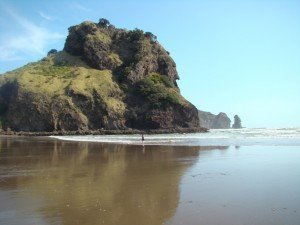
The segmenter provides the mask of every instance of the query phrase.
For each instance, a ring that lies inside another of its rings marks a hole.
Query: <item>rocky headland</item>
[[[130,30],[116,28],[103,18],[97,23],[87,21],[69,28],[69,33],[62,51],[51,50],[46,57],[37,62],[31,63],[13,71],[3,74],[0,79],[0,117],[2,133],[35,134],[99,134],[106,133],[173,132],[188,132],[205,131],[206,129],[200,127],[197,108],[181,95],[176,81],[179,79],[175,63],[168,52],[159,44],[155,35],[138,29]]]
[[[200,123],[201,126],[208,129],[229,129],[230,127],[231,120],[230,119],[227,115],[226,113],[221,112],[217,115],[215,115],[209,112],[198,110],[198,112]]]

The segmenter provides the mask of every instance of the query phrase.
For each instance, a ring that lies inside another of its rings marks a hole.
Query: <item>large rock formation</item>
[[[114,130],[128,130],[132,129],[145,130],[149,129],[171,131],[186,129],[195,130],[199,129],[199,122],[197,108],[181,96],[176,80],[179,79],[175,63],[164,48],[157,41],[153,34],[136,29],[132,31],[117,28],[102,20],[98,23],[86,22],[69,28],[69,33],[63,51],[57,52],[53,50],[42,60],[4,74],[0,79],[0,112],[1,124],[4,129],[10,129],[14,131],[41,132],[65,131]]]
[[[233,123],[232,128],[238,129],[242,128],[241,121],[241,120],[238,115],[235,115],[234,118],[234,125]]]
[[[221,112],[217,115],[212,114],[212,113],[199,110],[198,109],[198,113],[200,122],[200,126],[209,129],[226,129],[230,128],[230,125],[231,121],[227,115],[225,113]]]

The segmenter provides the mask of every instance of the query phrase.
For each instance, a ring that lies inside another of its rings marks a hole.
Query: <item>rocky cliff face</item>
[[[230,125],[231,121],[228,116],[224,113],[222,112],[217,115],[211,114],[213,113],[198,110],[198,113],[200,122],[200,126],[204,127],[208,129],[226,129],[230,128]]]
[[[15,131],[21,131],[40,132],[90,130],[104,129],[111,130],[121,130],[136,129],[140,130],[159,129],[171,130],[182,129],[199,129],[199,121],[197,109],[181,96],[176,80],[179,79],[175,63],[164,48],[156,41],[156,37],[149,32],[145,33],[140,30],[129,31],[122,29],[118,29],[107,23],[84,22],[76,26],[70,27],[64,50],[59,52],[53,51],[45,58],[40,61],[32,63],[13,71],[4,74],[0,79],[0,116],[2,129],[11,129]]]

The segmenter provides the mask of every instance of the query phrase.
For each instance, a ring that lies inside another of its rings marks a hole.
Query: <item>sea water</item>
[[[293,145],[295,146],[300,145],[300,128],[275,128],[271,129],[263,128],[246,128],[242,129],[213,129],[206,133],[170,134],[162,134],[144,135],[145,139],[143,142],[141,139],[141,135],[97,135],[75,136],[52,136],[55,138],[63,140],[96,142],[125,144],[138,145],[168,145],[191,146],[224,146],[233,145],[237,146],[244,145],[270,145],[274,146],[279,145]]]

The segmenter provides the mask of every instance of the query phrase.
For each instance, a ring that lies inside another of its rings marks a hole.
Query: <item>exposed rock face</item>
[[[233,123],[232,128],[238,129],[242,128],[241,121],[241,120],[238,115],[235,115],[234,118],[234,125]]]
[[[212,123],[216,115],[212,114],[212,113],[199,110],[198,109],[198,114],[199,118],[200,126],[204,127],[208,129],[211,129],[212,125]]]
[[[102,70],[105,69],[113,70],[117,69],[120,76],[126,76],[126,80],[135,83],[152,73],[156,73],[167,76],[174,85],[177,87],[176,80],[179,79],[175,63],[164,48],[160,44],[149,37],[142,31],[137,29],[133,31],[127,31],[123,29],[117,29],[112,26],[100,26],[91,22],[84,22],[84,23],[69,28],[69,34],[66,41],[64,50],[71,54],[80,56],[87,64],[94,68]]]
[[[129,31],[122,29],[118,29],[110,25],[87,22],[69,28],[69,34],[65,44],[64,51],[58,52],[52,52],[46,58],[3,75],[0,79],[0,114],[1,124],[4,129],[10,129],[14,131],[43,132],[61,131],[82,131],[102,129],[114,130],[140,129],[138,130],[159,129],[171,130],[184,128],[191,129],[199,129],[199,121],[197,109],[181,96],[176,80],[179,79],[175,63],[164,48],[152,37],[140,30]]]
[[[200,126],[203,127],[210,129],[226,129],[230,128],[230,125],[231,121],[228,116],[224,113],[222,112],[217,115],[211,114],[213,113],[198,110],[198,113],[200,122]]]
[[[224,113],[222,112],[218,114],[213,121],[212,125],[212,129],[226,129],[230,128],[230,125],[231,121],[227,115]]]

